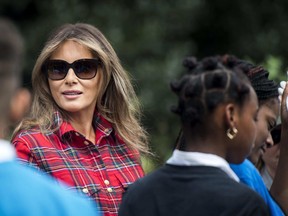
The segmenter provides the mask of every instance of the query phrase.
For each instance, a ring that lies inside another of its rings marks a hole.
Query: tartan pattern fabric
[[[138,152],[133,151],[127,147],[114,131],[111,124],[96,112],[93,122],[96,135],[95,144],[84,138],[85,137],[73,129],[72,125],[67,122],[62,122],[60,115],[56,111],[54,120],[56,125],[60,124],[59,130],[49,134],[43,134],[36,130],[32,130],[21,131],[12,141],[17,151],[17,155],[22,162],[36,167],[51,175],[57,179],[67,184],[70,189],[75,189],[87,195],[97,202],[100,211],[106,216],[117,216],[119,206],[122,199],[122,195],[128,186],[139,178],[144,176],[143,170],[139,162],[141,157]]]

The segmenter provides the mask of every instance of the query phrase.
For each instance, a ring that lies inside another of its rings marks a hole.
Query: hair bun
[[[185,67],[190,71],[194,69],[197,65],[197,59],[194,57],[188,57],[184,59],[183,62],[183,66]]]
[[[203,69],[206,70],[213,70],[217,68],[218,63],[218,59],[217,58],[213,58],[210,57],[203,59]]]
[[[181,86],[182,88],[181,83],[182,82],[176,81],[174,81],[170,83],[170,87],[172,91],[178,95],[181,90]]]

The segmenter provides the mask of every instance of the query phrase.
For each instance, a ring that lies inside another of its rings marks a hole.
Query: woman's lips
[[[72,99],[79,97],[80,94],[81,96],[82,92],[81,91],[73,90],[69,91],[65,91],[61,93],[67,98]]]

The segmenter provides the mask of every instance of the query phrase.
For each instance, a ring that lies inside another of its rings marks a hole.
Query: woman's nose
[[[77,77],[73,69],[71,67],[68,71],[67,76],[66,74],[65,81],[68,83],[72,83],[77,82]]]
[[[274,146],[274,142],[270,131],[269,135],[266,140],[266,147],[269,148],[273,146]]]

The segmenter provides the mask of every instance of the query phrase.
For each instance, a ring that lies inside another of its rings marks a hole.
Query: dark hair
[[[180,115],[183,124],[188,124],[192,127],[203,122],[207,113],[211,113],[219,104],[231,101],[236,103],[241,106],[249,94],[249,79],[236,67],[229,67],[229,65],[224,65],[223,60],[219,55],[214,57],[209,57],[205,58],[201,61],[197,62],[195,57],[189,57],[184,60],[183,64],[188,70],[188,74],[186,74],[179,80],[171,83],[171,90],[179,96],[178,107],[171,108],[173,112]]]
[[[254,90],[255,90],[259,103],[271,98],[277,98],[279,95],[278,90],[278,86],[276,82],[272,80],[269,80],[269,72],[266,70],[261,66],[257,66],[247,61],[241,60],[233,56],[226,55],[223,59],[225,59],[225,64],[229,65],[231,67],[239,67],[248,77]]]
[[[203,60],[198,62],[195,57],[188,57],[183,62],[184,67],[188,68],[188,73],[183,76],[180,80],[171,82],[171,90],[178,95],[178,105],[172,108],[172,111],[180,116],[183,126],[194,127],[206,121],[208,114],[212,113],[219,104],[231,101],[242,106],[244,102],[249,96],[250,91],[249,86],[251,86],[249,79],[243,72],[241,68],[234,64],[229,63],[227,56],[217,56],[204,58]],[[181,130],[178,135],[176,142],[176,148],[183,149],[185,148],[185,142],[182,130]]]

